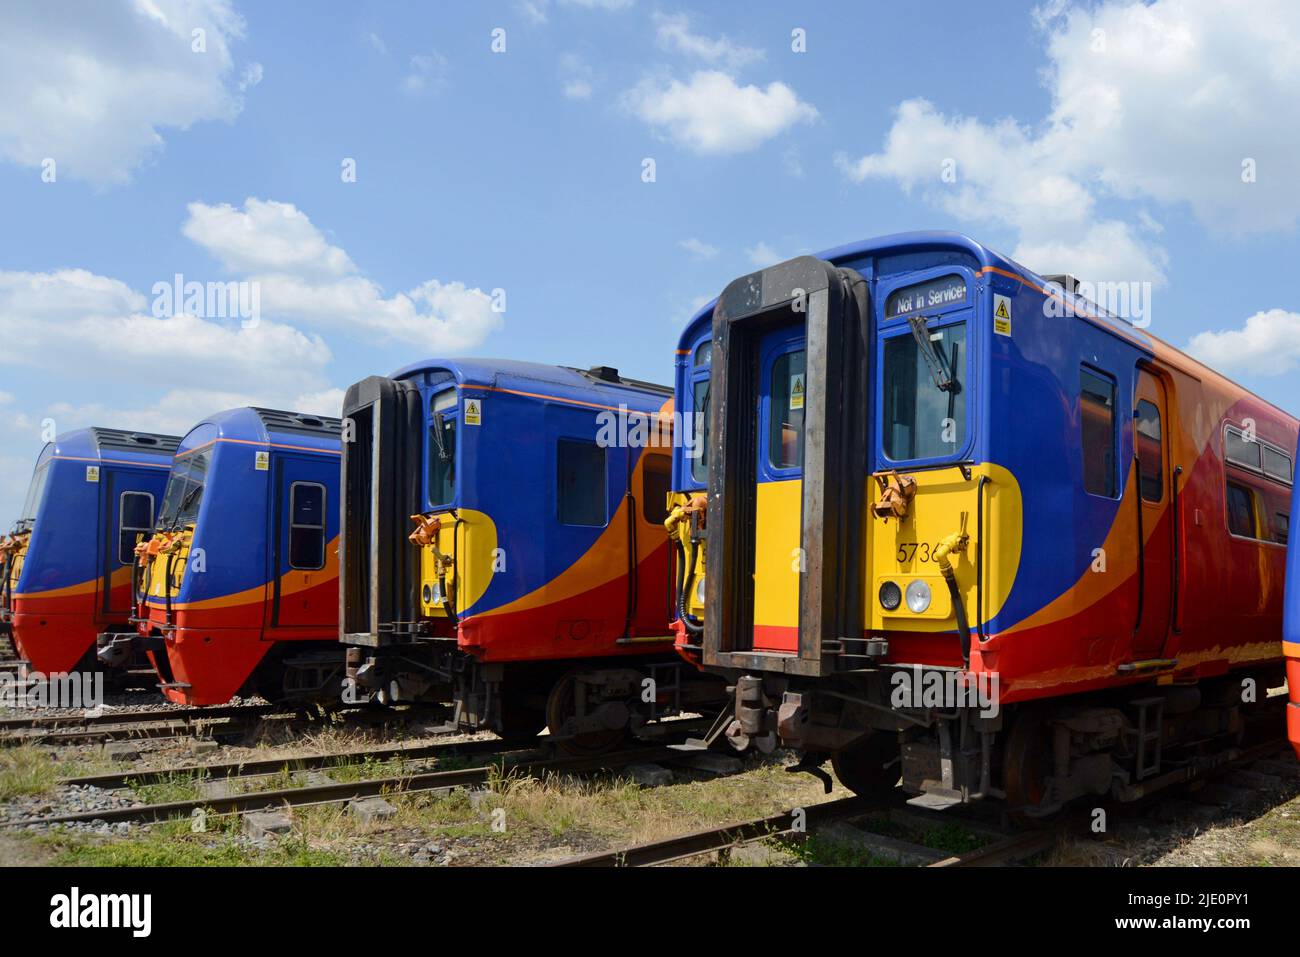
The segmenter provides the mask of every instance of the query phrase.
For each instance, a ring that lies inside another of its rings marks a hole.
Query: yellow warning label
[[[481,424],[481,400],[469,399],[465,403],[464,418],[465,424],[477,426]]]
[[[1008,336],[1012,334],[1011,325],[1012,317],[1009,296],[994,294],[994,331],[998,334]]]
[[[792,410],[803,409],[805,400],[805,382],[803,374],[791,375],[789,407]]]
[[[86,466],[86,481],[92,483],[99,483],[100,468],[97,466]]]
[[[269,452],[265,451],[259,451],[255,453],[255,470],[263,471],[269,469]]]

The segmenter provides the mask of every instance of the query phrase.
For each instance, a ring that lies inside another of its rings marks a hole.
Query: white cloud
[[[1186,351],[1215,368],[1228,373],[1246,373],[1262,376],[1281,375],[1300,366],[1300,314],[1280,309],[1272,309],[1251,315],[1240,329],[1200,332],[1190,340]]]
[[[725,34],[715,39],[692,32],[690,16],[683,13],[669,15],[657,12],[654,16],[657,40],[662,48],[726,66],[734,70],[763,59],[765,55],[761,49],[735,44]]]
[[[690,253],[698,260],[707,260],[715,258],[719,251],[716,247],[693,237],[678,241],[678,245]]]
[[[562,89],[565,96],[571,99],[589,99],[594,91],[594,70],[575,54],[566,54],[560,58],[560,71],[563,83]]]
[[[1152,4],[1111,2],[1085,9],[1057,1],[1037,11],[1036,20],[1046,35],[1048,64],[1044,74],[1052,100],[1048,114],[1031,127],[1009,118],[991,121],[946,114],[925,100],[903,101],[880,152],[840,164],[853,179],[890,179],[963,221],[1009,226],[1019,238],[1014,256],[1040,272],[1068,271],[1092,279],[1162,280],[1168,257],[1157,239],[1161,227],[1142,203],[1188,206],[1209,229],[1229,233],[1293,228],[1300,219],[1300,191],[1294,190],[1293,173],[1300,155],[1300,6],[1277,0],[1252,4],[1248,14],[1237,6],[1158,0]],[[1243,162],[1255,160],[1257,182],[1243,182]],[[946,160],[955,161],[955,182],[942,180]],[[1130,203],[1122,219],[1108,210]]]
[[[261,63],[257,62],[252,62],[245,67],[238,84],[238,88],[241,93],[245,92],[260,83],[264,77],[264,69]]]
[[[244,22],[227,0],[116,0],[78,5],[60,14],[38,0],[12,0],[0,5],[0,147],[0,156],[23,166],[40,166],[47,157],[56,161],[58,172],[102,186],[126,182],[135,170],[164,149],[164,129],[184,130],[201,121],[234,119],[242,108],[241,91],[248,88],[256,71],[251,65],[237,77],[230,45],[244,36]],[[204,52],[194,52],[194,30],[203,30]]]
[[[290,273],[317,278],[336,278],[355,273],[356,267],[342,249],[329,244],[305,214],[289,203],[262,200],[249,197],[241,210],[224,203],[213,207],[197,201],[187,205],[188,217],[181,229],[185,236],[202,246],[232,272],[249,274]]]
[[[559,6],[574,7],[590,10],[597,9],[608,11],[616,11],[630,8],[634,4],[634,0],[559,0]],[[515,7],[528,19],[535,24],[542,24],[548,22],[551,0],[519,0]]]
[[[385,55],[389,52],[384,40],[377,33],[371,32],[367,36],[367,41],[372,48],[379,53]]]
[[[344,250],[329,243],[312,222],[292,204],[248,198],[242,209],[191,202],[183,233],[215,256],[226,268],[258,283],[262,312],[278,317],[375,334],[382,339],[407,342],[433,353],[449,354],[474,347],[503,322],[487,293],[457,281],[428,280],[408,291],[386,297],[380,285],[362,275]]]
[[[770,245],[764,241],[760,241],[754,246],[745,248],[746,255],[755,267],[763,268],[781,261],[783,257]]]
[[[771,82],[765,89],[754,85],[739,86],[733,78],[719,70],[696,71],[688,81],[646,79],[623,97],[624,106],[652,127],[679,145],[702,154],[724,154],[750,151],[797,124],[815,120],[819,114],[813,106],[800,100],[791,88],[780,82]]]
[[[427,54],[416,54],[409,57],[409,71],[400,84],[404,93],[416,95],[439,89],[445,84],[449,67],[446,57],[437,51],[433,51]]]

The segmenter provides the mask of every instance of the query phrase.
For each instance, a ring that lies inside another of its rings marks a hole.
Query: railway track
[[[801,810],[698,831],[653,842],[584,855],[556,862],[557,867],[643,867],[676,863],[705,854],[728,855],[739,847],[774,838],[800,842],[816,829],[859,821],[873,814],[888,814],[899,809],[887,804],[873,803],[855,797],[822,803]],[[881,855],[924,860],[927,867],[988,866],[1022,861],[1049,848],[1055,842],[1055,832],[1007,833],[979,848],[956,854],[945,854],[927,846],[864,830],[861,834],[864,846],[879,848]],[[930,823],[936,827],[946,822],[936,815]]]
[[[938,868],[1005,865],[1021,862],[1050,849],[1063,835],[1087,832],[1087,818],[1066,817],[1047,829],[1016,832],[992,828],[962,816],[932,812],[917,812],[886,803],[870,803],[854,796],[803,808],[800,814],[789,812],[692,832],[658,841],[583,855],[556,862],[558,867],[643,867],[676,863],[705,854],[718,854],[720,861],[738,848],[773,838],[802,843],[814,829],[860,821],[874,814],[902,815],[913,825],[937,827],[949,823],[960,823],[982,832],[989,842],[972,850],[946,855],[927,846],[864,829],[858,834],[863,848],[883,856],[922,862],[918,865]],[[1280,738],[1249,746],[1214,770],[1215,775],[1268,758],[1286,748],[1286,742]],[[1121,807],[1133,811],[1147,809],[1171,792],[1161,791]],[[1187,781],[1200,777],[1188,775]]]
[[[0,747],[35,743],[52,744],[71,744],[131,738],[166,737],[229,726],[233,729],[238,723],[280,714],[293,715],[293,709],[275,705],[232,705],[214,707],[164,711],[155,710],[109,711],[93,714],[69,714],[11,717],[0,719]]]
[[[471,787],[489,782],[495,775],[511,774],[535,777],[550,773],[572,773],[616,768],[642,761],[672,761],[683,753],[660,744],[589,757],[546,757],[532,751],[501,754],[502,760],[488,765],[392,775],[349,782],[306,783],[300,786],[187,800],[2,821],[0,830],[75,823],[147,823],[188,818],[198,811],[216,815],[280,808],[342,803],[367,797]],[[485,746],[495,745],[495,753],[501,753],[501,742],[475,742],[439,746],[446,752],[458,748],[465,754],[472,745],[483,745],[473,753],[490,750]],[[138,775],[111,776],[117,779],[135,779]],[[89,781],[94,779],[70,779],[66,783]],[[246,762],[241,767],[248,769],[252,763]],[[274,763],[283,766],[284,758]],[[407,755],[419,749],[409,748]]]

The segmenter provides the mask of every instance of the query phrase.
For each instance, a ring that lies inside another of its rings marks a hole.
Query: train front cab
[[[1262,436],[1290,445],[1296,423],[1199,366],[1186,375],[1164,364],[1167,349],[1113,319],[1048,318],[1042,288],[968,239],[931,236],[843,252],[834,262],[805,256],[732,282],[712,311],[703,628],[693,639],[705,668],[726,675],[734,688],[731,721],[714,729],[737,745],[794,747],[814,774],[828,756],[842,782],[862,794],[891,791],[898,779],[921,803],[938,808],[994,795],[1032,813],[1049,813],[1079,795],[1110,793],[1126,800],[1223,759],[1242,738],[1241,685],[1248,680],[1269,688],[1278,658],[1268,636],[1279,623],[1278,548],[1262,518],[1247,531],[1224,528],[1224,416],[1258,419]],[[1246,485],[1261,514],[1273,508],[1279,476],[1236,474],[1228,449],[1227,488]],[[1237,594],[1220,595],[1214,578],[1245,574]],[[1186,536],[1203,557],[1189,571]]]
[[[94,427],[60,435],[39,455],[22,515],[13,534],[6,587],[9,591],[12,638],[26,672],[47,675],[99,668],[94,652],[98,636],[129,632],[132,611],[130,584],[135,545],[140,536],[149,534],[164,487],[177,437]],[[147,662],[140,658],[123,658],[112,671],[114,680],[128,680],[137,668],[147,674]]]
[[[121,655],[126,645],[147,650],[163,695],[175,703],[204,706],[225,703],[236,695],[259,695],[278,702],[336,701],[344,657],[337,645],[337,510],[340,420],[334,418],[248,407],[215,414],[189,431],[177,452],[155,531],[138,550],[135,584],[137,604],[136,631],[130,641],[100,642],[100,659]]]
[[[600,751],[672,714],[720,705],[721,683],[684,666],[672,651],[669,629],[669,555],[662,531],[670,482],[668,441],[602,446],[600,419],[624,407],[636,420],[667,422],[668,390],[630,381],[603,367],[587,370],[482,360],[438,360],[386,377],[370,377],[349,389],[344,413],[354,438],[344,443],[341,639],[348,645],[348,694],[392,705],[415,703],[445,705],[454,726],[528,735],[548,726],[569,751]]]

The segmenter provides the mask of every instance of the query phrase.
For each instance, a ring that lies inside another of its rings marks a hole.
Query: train
[[[178,444],[154,527],[133,552],[134,632],[100,637],[99,659],[107,664],[144,653],[156,671],[158,688],[170,702],[197,706],[222,704],[237,696],[260,696],[277,703],[337,702],[343,676],[343,650],[338,643],[338,509],[341,423],[337,418],[255,407],[242,407],[214,414],[194,426]]]
[[[724,704],[722,682],[683,663],[673,649],[670,582],[672,557],[662,530],[670,491],[672,400],[670,388],[627,378],[607,366],[582,369],[518,361],[479,359],[431,359],[351,385],[344,402],[340,556],[340,638],[347,646],[347,699],[388,705],[423,703],[446,708],[449,727],[493,730],[503,735],[532,735],[547,727],[562,750],[581,755],[607,751],[665,718]]]
[[[1282,651],[1285,662],[1289,699],[1286,711],[1286,726],[1287,736],[1296,754],[1300,758],[1300,553],[1300,543],[1288,539],[1285,572],[1285,586]],[[1300,503],[1300,488],[1292,487],[1291,513]],[[1300,456],[1300,447],[1296,451]]]
[[[151,533],[179,438],[168,435],[94,427],[65,432],[46,444],[38,456],[22,513],[6,541],[5,616],[24,674],[45,676],[100,669],[95,653],[98,638],[131,631],[131,581],[138,539]],[[111,674],[120,684],[134,667],[146,663],[125,657]]]
[[[674,447],[669,535],[681,563],[675,586],[675,647],[685,660],[728,681],[730,702],[705,741],[790,750],[830,789],[825,760],[843,785],[869,798],[904,790],[913,804],[939,809],[995,798],[1021,818],[1048,817],[1079,798],[1131,800],[1222,765],[1270,712],[1268,691],[1284,681],[1279,642],[1298,420],[1129,321],[1086,299],[1070,276],[1041,276],[961,233],[915,232],[880,237],[789,260],[735,279],[685,326],[675,354],[675,400],[683,419],[700,422],[701,440]],[[1289,660],[1295,694],[1300,642],[1292,641]]]

